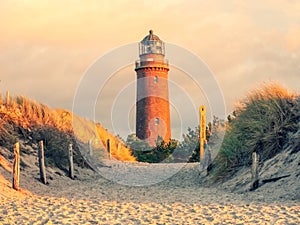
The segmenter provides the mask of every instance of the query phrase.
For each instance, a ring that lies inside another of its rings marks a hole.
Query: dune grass
[[[290,93],[279,85],[273,83],[264,86],[251,92],[246,98],[242,100],[234,112],[234,119],[229,121],[225,136],[220,150],[213,164],[213,174],[216,179],[221,179],[231,175],[240,167],[250,165],[252,152],[256,151],[260,156],[262,162],[274,156],[278,153],[282,151],[289,140],[289,135],[296,133],[298,130],[298,125],[300,118],[300,111],[299,96]]]
[[[51,109],[45,105],[38,103],[23,96],[15,96],[8,100],[0,98],[0,145],[9,149],[17,141],[21,140],[25,143],[32,146],[36,149],[37,141],[44,140],[46,164],[66,168],[68,164],[68,144],[73,144],[75,164],[84,165],[84,160],[82,156],[88,152],[83,152],[82,144],[87,144],[91,139],[95,155],[103,156],[107,154],[106,147],[107,138],[111,140],[111,148],[114,158],[124,161],[135,161],[135,157],[131,153],[131,152],[119,138],[109,132],[99,124],[72,114],[71,112],[64,110],[55,110]]]

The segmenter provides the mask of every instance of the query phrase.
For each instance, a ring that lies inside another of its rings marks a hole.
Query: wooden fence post
[[[74,179],[74,172],[73,157],[73,151],[72,144],[69,144],[69,177],[72,179]]]
[[[14,146],[14,154],[13,171],[13,181],[12,183],[13,189],[18,190],[19,190],[19,184],[20,168],[20,153],[19,142],[16,142]]]
[[[199,128],[200,133],[199,138],[200,136],[200,159],[199,161],[203,160],[205,151],[204,147],[206,138],[206,109],[204,105],[201,105],[200,108],[200,130]]]
[[[107,150],[109,154],[109,159],[111,159],[111,154],[110,143],[110,139],[107,139]]]
[[[43,141],[41,140],[38,145],[39,146],[38,149],[39,166],[40,172],[40,179],[43,184],[47,184],[46,175],[46,173],[44,161],[44,148]]]
[[[258,188],[259,184],[258,170],[259,164],[259,155],[255,152],[253,152],[252,155],[252,168],[251,170],[252,174],[252,178],[251,182],[250,191],[252,191]]]
[[[89,152],[90,156],[93,156],[93,150],[92,143],[92,139],[90,139],[88,143],[89,147]]]

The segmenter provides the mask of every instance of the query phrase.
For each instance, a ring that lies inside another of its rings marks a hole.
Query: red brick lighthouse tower
[[[164,59],[165,53],[164,43],[160,40],[158,36],[154,35],[152,30],[150,30],[148,35],[139,43],[139,56],[140,60],[136,61],[136,65],[135,70],[137,74],[137,91],[136,114],[136,134],[139,139],[147,141],[150,146],[154,146],[159,136],[167,143],[171,138],[170,121],[170,112],[168,90],[168,74],[169,68],[168,61]]]

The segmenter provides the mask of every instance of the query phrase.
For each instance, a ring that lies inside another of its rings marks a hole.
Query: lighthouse
[[[148,35],[139,43],[139,60],[136,61],[135,68],[137,76],[137,85],[136,108],[136,134],[138,138],[147,142],[150,146],[154,146],[159,137],[163,139],[165,142],[169,142],[171,137],[170,120],[169,92],[168,89],[168,76],[169,66],[168,62],[165,58],[165,49],[164,42],[150,30]]]

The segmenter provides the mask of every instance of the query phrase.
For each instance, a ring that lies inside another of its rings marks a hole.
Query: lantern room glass
[[[143,41],[140,43],[139,44],[139,53],[140,55],[149,54],[158,54],[165,55],[165,50],[164,43],[162,41],[158,40],[146,40],[148,41]]]

